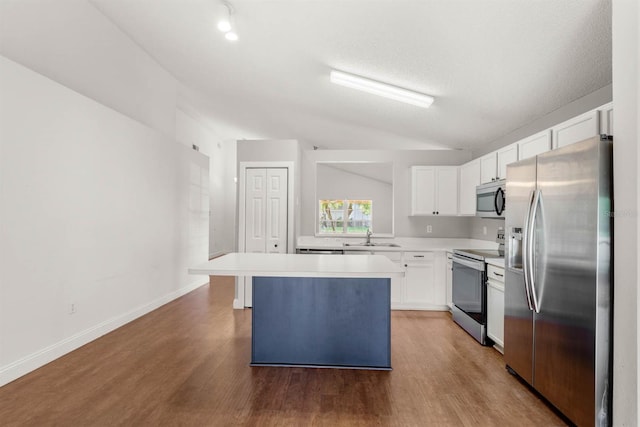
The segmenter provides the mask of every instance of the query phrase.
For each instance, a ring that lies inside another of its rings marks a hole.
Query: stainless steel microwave
[[[504,218],[504,215],[506,203],[506,180],[499,180],[479,185],[476,189],[476,216],[487,218]]]

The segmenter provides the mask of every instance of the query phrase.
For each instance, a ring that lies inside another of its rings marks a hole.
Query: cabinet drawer
[[[404,252],[404,261],[412,263],[427,262],[434,262],[434,252]]]
[[[490,264],[487,267],[487,278],[490,280],[496,281],[501,283],[504,284],[504,269]]]

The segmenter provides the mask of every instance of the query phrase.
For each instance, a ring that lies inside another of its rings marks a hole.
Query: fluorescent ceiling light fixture
[[[380,96],[399,101],[427,109],[433,102],[434,98],[428,95],[419,93],[395,86],[375,81],[351,74],[336,70],[332,70],[330,74],[330,81],[340,85],[356,89]]]
[[[235,32],[231,31],[230,31],[225,34],[225,38],[230,41],[236,41],[238,40],[238,36]]]

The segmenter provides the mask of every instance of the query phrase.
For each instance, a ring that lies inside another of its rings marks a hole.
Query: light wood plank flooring
[[[5,386],[0,389],[0,424],[4,426],[114,426],[217,426],[221,425],[292,426],[316,425],[471,426],[561,426],[566,424],[523,384],[506,372],[502,356],[493,349],[480,346],[453,322],[447,312],[394,311],[392,317],[392,372],[328,369],[249,367],[251,339],[251,310],[232,310],[233,278],[213,278],[211,283]]]

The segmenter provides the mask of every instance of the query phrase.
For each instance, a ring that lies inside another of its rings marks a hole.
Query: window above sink
[[[373,230],[373,205],[372,200],[325,200],[319,200],[319,206],[318,219],[319,217],[318,232],[319,235],[365,235],[369,230]]]

